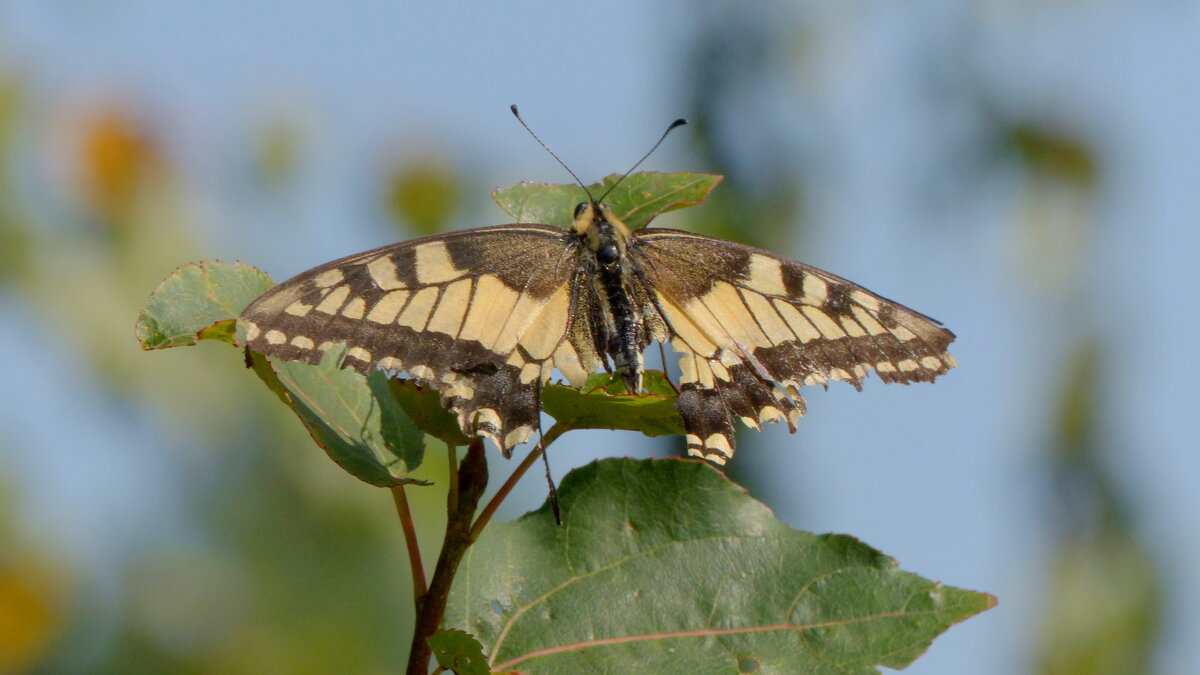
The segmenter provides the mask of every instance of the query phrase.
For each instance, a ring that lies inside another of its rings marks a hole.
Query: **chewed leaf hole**
[[[741,673],[750,673],[757,672],[759,668],[759,662],[755,659],[751,657],[739,657],[737,662],[738,672]]]

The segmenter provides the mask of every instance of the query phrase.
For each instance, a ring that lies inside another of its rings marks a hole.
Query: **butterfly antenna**
[[[511,112],[525,129],[534,139],[544,149],[573,177],[589,197],[589,201],[595,202],[590,192],[586,186],[579,178],[536,134],[527,124],[520,115],[517,106],[514,104],[509,107]]]
[[[680,118],[671,123],[651,149],[627,171],[607,190],[603,194],[600,198],[601,202],[610,193],[627,177],[651,155],[661,144],[672,130],[676,128],[688,124],[686,119]]]

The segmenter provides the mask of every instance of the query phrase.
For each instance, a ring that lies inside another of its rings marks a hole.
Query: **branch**
[[[470,531],[470,539],[473,543],[480,535],[501,503],[512,490],[527,471],[541,456],[549,445],[554,442],[557,438],[570,429],[560,424],[556,423],[543,435],[541,440],[500,488],[480,514]]]
[[[417,614],[407,671],[408,675],[427,675],[432,652],[427,640],[440,628],[455,573],[470,543],[471,524],[488,478],[487,462],[482,438],[475,438],[469,443],[467,455],[458,467],[450,463],[451,476],[447,507],[448,517],[444,541],[428,590],[417,599]],[[455,456],[454,448],[450,447],[451,459]]]
[[[413,597],[415,602],[427,591],[427,584],[414,524],[403,484],[391,487],[393,497],[404,534],[413,580],[414,593]]]

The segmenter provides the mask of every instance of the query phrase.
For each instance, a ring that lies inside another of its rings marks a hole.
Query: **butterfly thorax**
[[[580,256],[600,309],[598,327],[602,334],[596,336],[597,351],[604,356],[614,372],[620,375],[631,393],[640,391],[642,371],[642,350],[647,343],[641,313],[632,295],[631,284],[633,275],[626,249],[631,237],[629,229],[604,205],[585,201],[576,207],[573,229],[583,240]]]

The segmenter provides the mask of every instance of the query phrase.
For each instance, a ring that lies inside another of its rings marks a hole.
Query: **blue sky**
[[[956,332],[959,369],[933,386],[840,388],[809,393],[809,414],[796,437],[772,428],[766,445],[735,459],[766,477],[768,505],[795,528],[852,533],[924,576],[999,595],[1000,607],[950,630],[907,673],[1010,673],[1027,668],[1050,542],[1038,464],[1061,360],[1078,325],[1093,325],[1111,354],[1102,400],[1114,471],[1130,498],[1136,526],[1162,563],[1172,601],[1159,661],[1162,672],[1183,672],[1193,660],[1189,636],[1200,634],[1200,536],[1200,461],[1188,420],[1195,406],[1196,280],[1200,82],[1200,6],[1134,3],[924,3],[895,7],[867,3],[781,10],[778,20],[802,27],[805,61],[762,97],[781,118],[795,118],[786,139],[755,139],[755,128],[738,129],[752,143],[779,142],[809,149],[824,169],[804,186],[809,230],[784,252],[938,317]],[[380,147],[447,152],[484,190],[522,180],[565,181],[561,171],[510,118],[506,106],[518,102],[528,122],[586,181],[627,167],[681,111],[683,86],[674,81],[696,24],[689,4],[617,2],[584,11],[561,3],[360,3],[352,13],[336,3],[310,3],[303,11],[283,2],[78,3],[11,0],[0,8],[0,62],[31,78],[35,103],[45,107],[115,92],[142,102],[170,131],[168,149],[179,161],[200,211],[205,257],[254,261],[279,280],[323,261],[390,241],[395,236],[365,202]],[[163,495],[144,491],[148,449],[171,436],[147,411],[114,411],[88,382],[69,396],[27,360],[30,340],[55,344],[52,326],[9,297],[0,321],[0,369],[18,378],[0,418],[17,441],[0,461],[25,484],[31,524],[63,531],[83,503],[95,506],[85,526],[118,532]],[[964,150],[973,123],[958,99],[931,95],[930,73],[953,77],[958,68],[985,79],[996,110],[1075,127],[1094,141],[1105,168],[1096,198],[1087,204],[1029,205],[1019,179],[1001,175],[946,203],[928,188]],[[233,186],[229,171],[257,120],[291,117],[310,132],[300,189],[286,209],[261,211],[264,222],[245,223],[254,208]],[[1033,216],[1089,219],[1082,288],[1054,290],[1058,278],[1032,265],[1015,220],[1029,220]],[[653,169],[690,169],[687,134],[677,134],[648,164]],[[563,440],[553,456],[557,474],[582,463],[597,435]],[[512,515],[541,502],[545,486],[532,478],[510,506]],[[80,545],[88,555],[112,555],[135,535]],[[47,410],[69,406],[80,421],[74,430],[55,426]],[[89,481],[46,480],[66,467],[85,467]],[[285,220],[297,236],[291,246],[276,246],[272,235]],[[478,226],[503,222],[501,211],[479,207]],[[87,368],[68,359],[52,367],[84,377]],[[169,512],[154,519],[163,529],[187,515]],[[655,446],[629,434],[621,444]],[[952,55],[969,61],[929,66]]]

